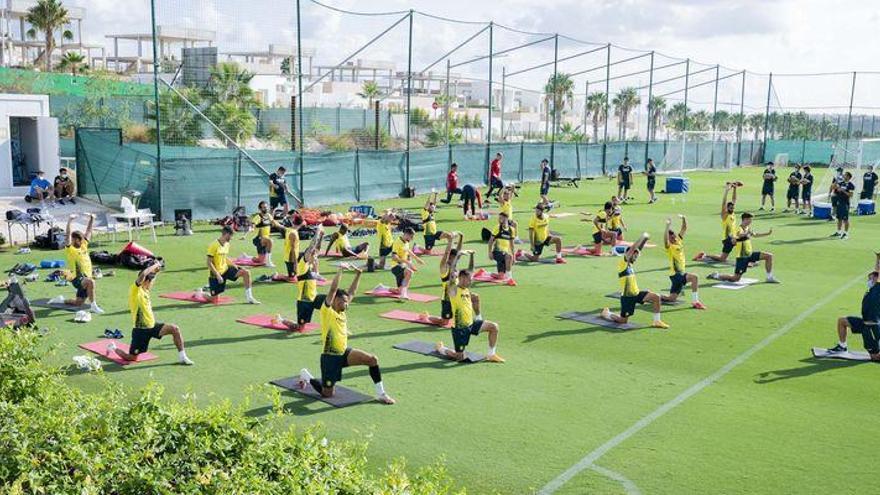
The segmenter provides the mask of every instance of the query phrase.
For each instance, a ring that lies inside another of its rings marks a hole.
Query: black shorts
[[[619,237],[623,236],[623,232],[622,228],[615,228],[613,229],[609,229],[610,232],[614,232]]]
[[[494,177],[490,177],[490,187],[493,188],[502,188],[503,190],[504,185],[502,180],[500,178]]]
[[[802,201],[811,201],[811,189],[809,188],[803,188],[801,191],[801,197]]]
[[[288,204],[287,196],[284,194],[277,195],[279,196],[270,197],[270,208],[273,210],[279,206]]]
[[[623,296],[620,298],[621,306],[621,310],[620,317],[627,318],[633,315],[637,304],[644,304],[644,300],[648,293],[648,291],[641,291],[635,296]]]
[[[441,318],[446,319],[453,319],[453,313],[451,304],[451,300],[445,299],[441,301]]]
[[[736,243],[734,242],[729,238],[726,238],[722,240],[722,253],[726,254],[730,254],[732,252],[734,248]]]
[[[868,323],[862,318],[854,316],[850,316],[846,318],[852,330],[852,334],[859,334],[862,336],[865,349],[871,354],[876,354],[880,353],[880,326],[875,322]]]
[[[316,307],[316,301],[302,300],[298,300],[296,304],[297,314],[297,321],[299,325],[303,325],[312,321],[313,313]]]
[[[773,195],[774,193],[774,185],[771,183],[766,183],[762,185],[762,190],[761,194],[764,195]]]
[[[380,244],[379,251],[379,256],[382,257],[386,257],[390,255],[391,255],[393,247],[391,246],[381,246]]]
[[[391,271],[395,278],[397,287],[401,287],[404,281],[405,273],[406,268],[402,265],[397,265],[392,267]]]
[[[544,241],[535,244],[535,245],[532,249],[532,254],[535,256],[540,256],[542,253],[544,248],[550,245],[551,240],[551,236],[548,235],[548,237],[544,239]]]
[[[845,221],[849,219],[849,204],[846,202],[839,201],[835,207],[835,214],[837,219],[840,220]]]
[[[367,243],[362,243],[350,248],[350,251],[357,255],[358,255],[365,251],[367,247]]]
[[[148,350],[150,339],[162,339],[160,333],[165,324],[160,322],[155,324],[152,328],[133,328],[129,354],[136,356]]]
[[[792,200],[797,200],[799,195],[798,192],[799,194],[798,188],[794,188],[790,187],[787,192],[787,199]]]
[[[655,188],[656,184],[656,178],[650,177],[647,180],[647,190],[652,192]]]
[[[865,189],[860,192],[860,194],[859,198],[862,199],[873,199],[874,193],[873,189],[869,190]]]
[[[631,188],[631,184],[629,180],[624,180],[619,183],[619,187],[627,190]]]
[[[687,282],[687,273],[676,273],[669,276],[671,283],[670,294],[681,294],[683,289]]]
[[[751,253],[751,255],[747,257],[739,257],[736,259],[735,272],[736,274],[741,275],[746,273],[749,267],[749,263],[756,263],[760,261],[762,252],[756,251]]]
[[[502,274],[507,272],[507,253],[498,250],[494,250],[492,254],[493,259],[496,264],[496,269],[497,273],[502,273]]]
[[[352,348],[347,348],[342,355],[327,354],[325,353],[321,354],[320,362],[321,372],[321,382],[324,387],[331,387],[342,380],[342,369],[348,366],[347,360]]]
[[[426,250],[430,250],[434,247],[437,240],[443,235],[443,231],[438,231],[433,234],[425,234],[424,237],[425,246]]]
[[[289,261],[285,261],[285,264],[288,278],[292,278],[296,276],[296,268],[295,263]]]
[[[265,247],[263,245],[261,241],[262,241],[262,237],[258,236],[253,238],[252,242],[255,247],[258,254],[259,255],[265,255],[267,251]]]
[[[87,277],[83,275],[79,275],[71,281],[71,285],[76,289],[76,299],[84,299],[88,297],[88,292],[84,286],[84,282]]]
[[[222,275],[223,282],[218,282],[215,277],[211,276],[208,280],[211,295],[215,296],[225,291],[227,281],[236,281],[238,278],[240,270],[230,265]]]
[[[547,183],[542,183],[540,187],[540,191],[539,194],[543,196],[545,196],[549,194],[550,186],[549,182]]]
[[[592,235],[594,244],[600,244],[603,242],[602,233],[603,232],[597,232]]]
[[[479,335],[483,324],[483,320],[475,320],[470,327],[462,328],[452,328],[452,336],[455,352],[463,352],[469,343],[470,337]]]

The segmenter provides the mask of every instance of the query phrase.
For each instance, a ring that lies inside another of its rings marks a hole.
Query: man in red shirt
[[[503,154],[499,152],[492,161],[490,165],[489,184],[489,189],[486,196],[487,200],[492,197],[492,194],[495,189],[502,190],[504,187],[501,177],[501,169],[503,158]]]
[[[446,187],[447,195],[446,199],[441,199],[440,201],[447,204],[451,202],[452,196],[454,194],[462,194],[462,189],[458,186],[457,163],[452,163],[446,179]]]

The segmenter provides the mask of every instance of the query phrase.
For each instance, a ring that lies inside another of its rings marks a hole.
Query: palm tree
[[[603,92],[594,92],[587,97],[586,109],[591,118],[593,130],[593,141],[598,142],[598,126],[603,123],[607,117],[607,95]]]
[[[374,100],[382,96],[381,90],[377,82],[373,81],[365,81],[362,85],[361,92],[357,93],[357,96],[368,100],[368,108],[373,108],[373,104]]]
[[[764,125],[765,121],[764,114],[760,113],[752,114],[747,117],[747,121],[749,128],[753,131],[754,141],[759,141],[759,133]]]
[[[666,109],[667,104],[666,99],[662,96],[652,96],[649,101],[648,105],[649,117],[651,120],[651,132],[649,138],[651,141],[656,139],[657,130],[661,124],[663,115]]]
[[[563,73],[555,73],[549,78],[544,88],[545,97],[545,101],[549,111],[553,118],[554,130],[558,129],[566,104],[570,107],[573,103],[574,97],[574,82],[569,74]]]
[[[54,32],[70,22],[69,13],[59,0],[38,0],[36,4],[28,10],[24,20],[32,26],[26,34],[32,38],[36,38],[37,29],[44,35],[45,49],[36,60],[34,65],[38,65],[42,61],[45,65],[45,71],[51,71],[51,56],[56,46]],[[73,40],[73,35],[71,31],[65,29],[62,33],[63,40]]]
[[[83,65],[85,61],[85,57],[81,54],[76,52],[66,52],[62,58],[58,66],[58,69],[64,71],[70,71],[72,75],[82,72],[86,69]]]
[[[674,130],[679,131],[687,130],[686,127],[689,127],[687,122],[688,114],[690,111],[685,103],[675,103],[667,112],[668,127]]]
[[[185,87],[179,90],[180,94],[169,91],[161,93],[159,100],[161,136],[163,142],[173,145],[196,145],[202,137],[202,119],[190,106],[187,101],[197,107],[201,104],[201,95],[197,89]],[[145,118],[154,122],[156,118],[155,106],[150,102]],[[155,124],[150,129],[150,139],[155,142],[156,136]]]
[[[698,131],[706,131],[710,129],[711,125],[711,118],[709,113],[705,110],[701,110],[691,114],[687,120],[688,126],[687,130]]]
[[[712,120],[715,130],[720,131],[729,131],[733,123],[732,115],[728,112],[724,110],[718,110],[714,115]]]
[[[257,120],[254,113],[261,105],[256,94],[249,85],[254,75],[233,62],[224,62],[216,64],[211,70],[211,76],[206,95],[208,102],[208,107],[206,113],[209,119],[236,143],[240,143],[255,135]],[[225,139],[221,132],[214,131],[217,139]],[[226,142],[227,146],[234,144]]]
[[[619,134],[619,139],[626,140],[626,127],[629,116],[633,108],[640,104],[641,100],[639,96],[637,88],[632,87],[628,87],[620,90],[611,101],[615,109],[615,114],[618,118]]]

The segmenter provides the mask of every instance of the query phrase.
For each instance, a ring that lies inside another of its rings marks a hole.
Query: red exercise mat
[[[266,265],[265,261],[264,263],[255,262],[252,258],[248,257],[240,257],[232,260],[234,264],[238,266],[253,267],[262,267]]]
[[[220,296],[217,298],[217,302],[213,303],[209,302],[205,296],[198,297],[195,292],[174,292],[172,293],[163,294],[158,297],[169,299],[205,304],[214,304],[216,305],[229,304],[234,301],[232,297],[226,296]]]
[[[136,364],[142,362],[157,359],[157,355],[147,352],[139,354],[135,361],[127,361],[118,356],[115,352],[111,352],[107,350],[107,345],[112,342],[121,350],[127,353],[130,348],[128,344],[112,339],[103,339],[98,341],[81,344],[78,347],[96,354],[102,357],[110,360],[120,365]]]
[[[415,293],[408,293],[408,299],[415,302],[422,302],[424,303],[436,301],[440,299],[438,296],[434,296]],[[384,297],[396,299],[407,300],[401,298],[399,294],[394,293],[387,289],[383,290],[377,290],[372,290],[365,293],[375,297]]]
[[[447,325],[442,327],[431,322],[429,320],[423,319],[423,314],[400,310],[393,310],[380,315],[380,317],[412,323],[416,323],[431,326],[445,328],[451,328],[452,324],[451,320]]]
[[[270,315],[262,314],[258,314],[235,320],[238,321],[237,322],[269,329],[288,332],[290,331],[285,325],[277,325],[272,322],[273,317]],[[319,324],[315,323],[307,323],[303,329],[297,332],[300,333],[306,333],[320,328]]]

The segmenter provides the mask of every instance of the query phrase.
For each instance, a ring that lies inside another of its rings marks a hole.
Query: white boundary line
[[[586,469],[594,468],[597,460],[616,447],[658,419],[690,398],[716,382],[758,352],[785,334],[830,301],[837,297],[864,276],[860,275],[823,298],[780,328],[729,362],[717,371],[690,387],[674,398],[639,420],[631,426],[595,449],[554,479],[548,482],[538,493],[542,495],[552,494],[577,475]]]
[[[588,468],[608,478],[618,482],[622,485],[627,495],[642,495],[636,484],[619,473],[594,464]]]

